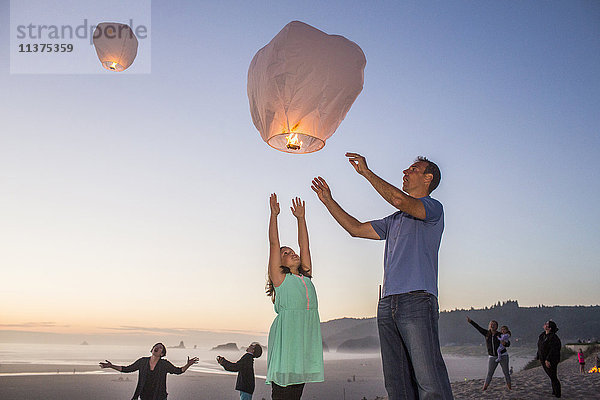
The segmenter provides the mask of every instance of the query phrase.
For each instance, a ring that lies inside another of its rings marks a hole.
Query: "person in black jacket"
[[[550,377],[552,388],[552,394],[557,397],[561,397],[561,385],[557,376],[557,367],[560,360],[560,356],[561,342],[556,333],[558,330],[556,323],[550,319],[543,325],[544,331],[539,335],[538,342],[538,349],[536,358],[540,361],[542,367],[546,373]]]
[[[168,394],[166,390],[166,377],[167,373],[174,374],[182,374],[192,365],[198,362],[199,358],[195,357],[191,359],[188,357],[187,363],[182,367],[177,367],[167,360],[161,358],[166,355],[166,347],[161,343],[157,343],[151,348],[151,357],[143,357],[137,360],[133,364],[126,366],[113,365],[109,360],[99,363],[101,368],[111,368],[121,372],[128,373],[139,370],[138,381],[132,400],[140,398],[142,400],[166,400]]]
[[[262,354],[262,347],[256,342],[250,345],[246,350],[246,352],[237,362],[233,363],[221,356],[217,356],[217,361],[225,370],[238,373],[235,389],[236,390],[240,391],[240,400],[251,400],[255,387],[254,362],[254,358],[259,358]]]
[[[494,373],[498,364],[500,364],[504,375],[507,388],[511,391],[511,380],[509,368],[509,357],[506,349],[500,350],[501,357],[500,362],[496,361],[498,354],[498,347],[501,343],[505,348],[510,346],[510,341],[506,341],[500,342],[499,338],[501,333],[497,331],[498,327],[498,322],[492,319],[489,324],[488,331],[481,327],[467,316],[467,321],[474,327],[484,336],[485,336],[488,354],[488,370],[485,382],[482,390],[486,390],[491,382]]]

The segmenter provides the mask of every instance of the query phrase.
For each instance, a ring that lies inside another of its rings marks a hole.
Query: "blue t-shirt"
[[[382,296],[406,293],[411,291],[424,290],[438,297],[438,253],[444,226],[443,205],[438,201],[428,196],[420,199],[425,207],[426,216],[424,220],[418,219],[404,212],[399,211],[383,219],[371,221],[372,226],[382,240],[386,240],[384,263],[384,278]]]

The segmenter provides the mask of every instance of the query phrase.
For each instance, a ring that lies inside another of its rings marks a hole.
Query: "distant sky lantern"
[[[319,150],[325,145],[325,141],[335,132],[363,87],[366,60],[363,52],[357,44],[341,36],[327,34],[307,24],[294,20],[288,24],[264,47],[257,52],[249,67],[247,89],[252,119],[263,140],[275,149],[291,153],[311,153]]]
[[[98,24],[93,35],[93,42],[99,59],[103,66],[108,70],[120,72],[128,68],[134,61],[137,54],[138,41],[132,30],[128,25],[112,22]]]

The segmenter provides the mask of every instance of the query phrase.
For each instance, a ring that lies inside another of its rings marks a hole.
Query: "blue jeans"
[[[446,368],[439,346],[438,325],[439,312],[437,299],[434,295],[420,291],[388,296],[379,300],[377,319],[381,349],[385,386],[390,400],[411,399],[453,399],[452,392]]]
[[[252,400],[252,394],[243,391],[239,391],[240,393],[240,400]]]

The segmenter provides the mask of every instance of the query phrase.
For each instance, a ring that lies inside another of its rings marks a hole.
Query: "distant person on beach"
[[[561,385],[557,375],[557,367],[560,360],[561,341],[556,334],[558,328],[555,322],[549,319],[543,326],[544,331],[539,335],[538,342],[538,349],[536,357],[540,362],[543,369],[550,378],[552,387],[552,394],[556,397],[561,397]]]
[[[580,373],[585,374],[585,360],[583,352],[584,351],[580,348],[577,355],[578,357],[578,361],[580,368]]]
[[[503,344],[503,343],[508,342],[511,336],[511,332],[510,331],[506,325],[503,325],[500,329],[501,335],[500,333],[499,340],[500,343],[497,350],[497,355],[496,362],[500,363],[502,354],[507,352],[506,348]]]
[[[324,382],[323,348],[316,290],[312,282],[313,271],[309,246],[309,239],[305,215],[305,203],[299,198],[292,199],[291,213],[297,218],[298,230],[299,256],[288,246],[280,246],[277,219],[280,209],[276,194],[270,194],[270,216],[268,233],[269,239],[269,255],[267,295],[271,296],[277,315],[270,328],[268,340],[267,374],[266,383],[272,385],[272,400],[291,400],[300,399],[306,382]]]
[[[467,316],[467,321],[485,337],[488,355],[488,369],[486,378],[482,390],[486,391],[491,381],[494,373],[499,363],[504,375],[507,388],[511,391],[511,380],[509,366],[509,357],[506,348],[510,346],[510,341],[501,342],[500,338],[502,334],[498,331],[498,322],[494,320],[490,321],[487,330],[478,325],[478,324]],[[500,353],[500,362],[495,361]],[[502,351],[498,349],[501,345],[505,348]]]
[[[108,360],[99,363],[101,368],[111,368],[121,372],[127,373],[139,371],[138,382],[132,400],[140,398],[142,400],[166,400],[168,394],[166,390],[166,377],[167,373],[174,374],[182,374],[192,365],[197,363],[199,359],[196,357],[189,359],[183,367],[177,367],[167,360],[162,358],[166,355],[166,347],[161,343],[157,343],[151,348],[151,357],[143,357],[139,359],[132,364],[127,366],[114,365]]]
[[[420,156],[412,165],[403,171],[403,184],[401,190],[386,182],[370,170],[364,157],[355,153],[345,153],[349,161],[359,175],[364,177],[383,198],[395,208],[396,212],[382,219],[362,223],[346,212],[332,197],[330,188],[323,177],[314,178],[311,186],[334,219],[353,237],[385,241],[383,292],[378,305],[377,317],[385,385],[390,400],[428,398],[453,399],[452,391],[445,364],[440,351],[438,328],[439,311],[438,304],[438,253],[444,226],[443,204],[429,196],[440,182],[441,174],[438,165]]]
[[[257,343],[252,343],[246,350],[246,352],[237,362],[233,363],[221,356],[217,356],[217,361],[225,370],[238,373],[235,389],[240,392],[240,400],[251,400],[255,387],[254,358],[259,358],[262,354],[262,347]]]

